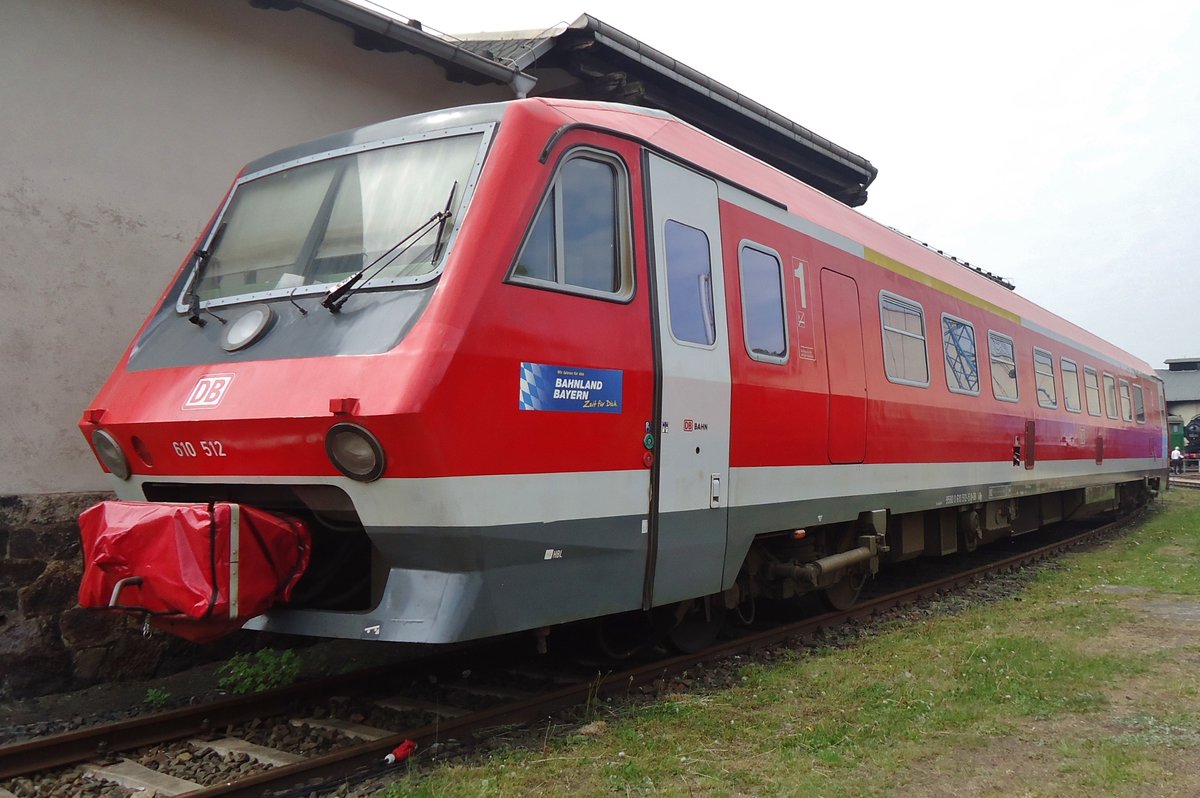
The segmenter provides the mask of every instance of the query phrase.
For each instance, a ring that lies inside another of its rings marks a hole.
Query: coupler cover
[[[204,643],[232,632],[276,603],[287,600],[309,564],[312,535],[301,520],[234,503],[178,504],[104,501],[86,510],[80,517],[84,570],[78,598],[82,607],[114,609],[148,617],[153,625],[190,640]]]

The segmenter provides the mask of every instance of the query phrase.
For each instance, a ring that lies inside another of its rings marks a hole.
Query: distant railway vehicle
[[[685,649],[710,636],[727,610],[748,616],[756,599],[819,592],[836,606],[849,604],[881,564],[964,550],[1065,518],[1144,502],[1168,472],[1162,385],[1147,364],[1027,301],[1002,284],[887,228],[667,114],[617,105],[534,99],[424,114],[356,129],[271,155],[247,165],[80,424],[122,501],[98,506],[82,517],[86,569],[80,603],[143,612],[181,634],[202,638],[240,626],[309,635],[443,644],[624,613],[648,612],[661,632]]]

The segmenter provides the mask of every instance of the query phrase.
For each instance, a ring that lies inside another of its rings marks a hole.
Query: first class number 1
[[[202,440],[194,444],[189,441],[172,441],[172,447],[176,455],[182,457],[197,457],[202,455],[208,457],[225,457],[226,455],[222,442],[213,440]]]

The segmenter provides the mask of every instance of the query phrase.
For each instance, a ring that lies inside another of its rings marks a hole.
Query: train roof
[[[954,260],[842,203],[833,200],[812,187],[674,117],[651,117],[639,109],[616,105],[540,98],[521,102],[547,104],[575,122],[613,128],[687,160],[738,185],[746,187],[786,207],[789,211],[878,253],[913,278],[1001,312],[1018,316],[1022,325],[1065,340],[1107,362],[1121,365],[1151,378],[1157,377],[1149,364],[1025,298],[992,279]]]
[[[1157,377],[1150,365],[1076,325],[1022,297],[1004,285],[836,200],[798,179],[663,111],[613,103],[547,98],[533,98],[429,112],[355,128],[272,153],[249,164],[244,172],[251,173],[326,152],[368,143],[449,129],[510,121],[517,124],[548,112],[558,117],[553,126],[580,124],[612,130],[673,154],[739,186],[750,189],[793,213],[878,253],[891,266],[913,278],[1005,314],[1019,316],[1021,324],[1065,340],[1113,364],[1119,364],[1150,377]]]

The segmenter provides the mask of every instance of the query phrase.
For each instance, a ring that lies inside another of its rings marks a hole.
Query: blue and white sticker
[[[519,406],[520,410],[622,413],[622,389],[623,371],[617,370],[571,367],[521,362]]]

